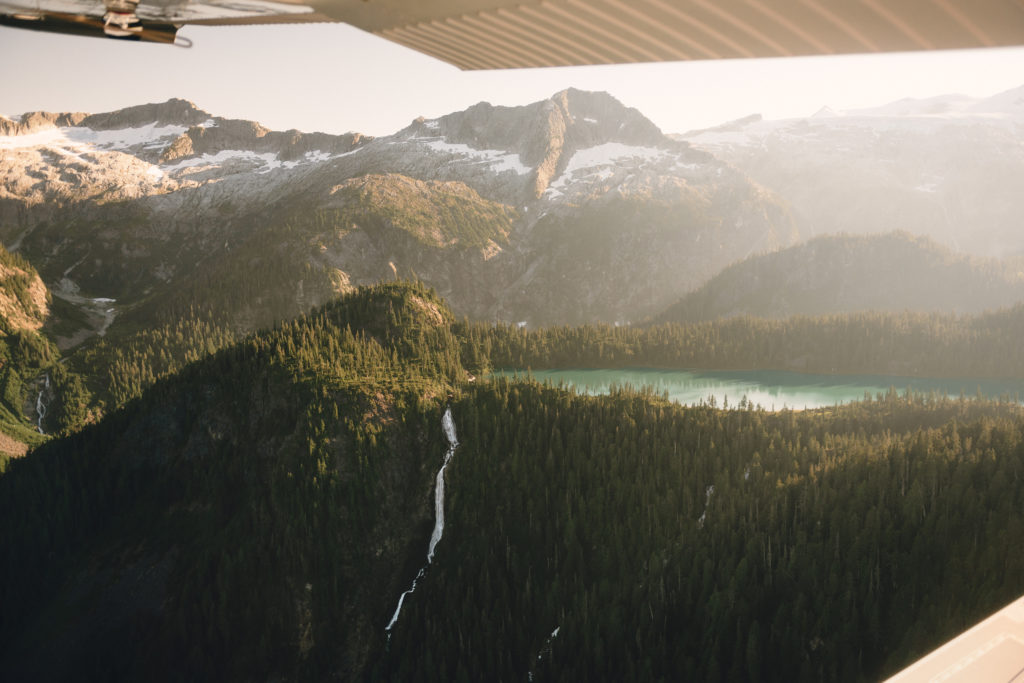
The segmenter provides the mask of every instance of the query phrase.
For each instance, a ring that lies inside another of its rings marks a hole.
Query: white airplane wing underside
[[[615,63],[884,52],[1024,45],[1024,2],[1013,0],[679,0],[142,0],[135,11],[142,22],[166,25],[272,23],[342,21],[465,69],[495,69]],[[0,0],[0,18],[5,24],[49,30],[44,19],[54,17],[87,19],[100,17],[113,0]]]
[[[920,683],[945,681],[949,683],[1024,683],[1024,596],[1012,603],[945,644],[886,681],[886,683]]]
[[[699,0],[442,0],[435,2],[410,2],[403,0],[311,0],[318,11],[466,69],[483,69],[612,63],[883,52],[999,46],[1024,44],[1024,4],[1015,0]]]

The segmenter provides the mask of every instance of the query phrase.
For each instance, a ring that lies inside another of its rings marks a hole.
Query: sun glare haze
[[[314,24],[289,26],[185,27],[180,34],[194,41],[191,49],[123,43],[0,28],[0,62],[5,86],[0,94],[0,113],[13,115],[32,110],[98,112],[180,96],[219,116],[254,119],[271,128],[340,133],[351,131],[378,136],[395,132],[418,116],[435,117],[482,101],[511,106],[541,99],[567,87],[607,92],[644,113],[666,133],[681,133],[757,113],[769,119],[810,116],[825,105],[837,110],[880,105],[899,98],[954,94],[987,96],[1019,85],[1024,68],[1024,48],[796,58],[707,61],[466,72],[344,24]]]

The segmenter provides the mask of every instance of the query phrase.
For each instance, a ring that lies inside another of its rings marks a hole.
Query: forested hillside
[[[0,471],[4,469],[8,455],[23,455],[29,446],[40,443],[42,437],[26,416],[26,402],[30,400],[30,386],[42,370],[53,365],[59,356],[57,350],[40,331],[49,313],[51,295],[33,267],[20,255],[9,252],[0,244]]]
[[[0,570],[0,668],[13,680],[115,679],[122,680],[242,680],[279,676],[306,679],[330,675],[351,678],[365,667],[367,647],[379,637],[383,615],[401,589],[402,571],[430,520],[430,484],[441,455],[440,407],[460,375],[458,350],[448,329],[451,313],[426,289],[383,286],[363,291],[308,318],[246,340],[158,384],[123,409],[65,439],[52,441],[12,464],[0,480],[0,543],[6,550]]]
[[[1024,280],[1019,261],[972,257],[944,247],[927,238],[900,233],[865,236],[838,235],[818,237],[798,245],[748,258],[729,266],[683,298],[656,319],[663,321],[688,322],[740,315],[779,318],[795,315],[813,316],[862,311],[974,313],[1011,306],[1024,300]]]
[[[523,680],[878,680],[1024,590],[1024,529],[1016,513],[1024,502],[1024,414],[1017,404],[891,396],[843,407],[802,412],[680,407],[641,391],[589,398],[534,384],[472,378],[478,369],[559,349],[583,359],[647,353],[668,329],[725,332],[715,326],[616,331],[610,327],[533,332],[457,323],[445,304],[423,285],[391,284],[356,291],[304,317],[234,342],[151,384],[125,385],[121,409],[12,463],[0,480],[0,544],[8,550],[0,569],[0,668],[14,680]],[[433,520],[435,476],[448,447],[440,418],[450,404],[460,444],[448,468],[445,535],[388,637],[385,626],[423,561]],[[218,335],[201,325],[167,334],[184,348]],[[727,349],[744,348],[740,325]],[[1014,329],[1002,318],[991,329]]]

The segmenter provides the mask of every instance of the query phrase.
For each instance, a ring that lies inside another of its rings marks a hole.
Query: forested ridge
[[[700,321],[743,314],[769,318],[862,311],[933,311],[975,313],[1010,306],[1024,298],[1024,285],[1019,258],[985,258],[959,253],[928,238],[901,232],[868,235],[826,234],[777,251],[753,255],[728,266],[655,318],[660,321]]]
[[[348,678],[362,668],[368,646],[404,576],[397,575],[429,517],[432,474],[441,457],[440,405],[461,371],[449,328],[450,314],[425,288],[384,286],[366,289],[311,316],[251,337],[161,381],[102,420],[13,462],[0,480],[0,543],[7,551],[0,566],[0,666],[16,680],[110,679],[129,680],[244,680],[284,676],[308,679],[311,671]]]
[[[1024,304],[1011,308],[974,315],[870,312],[769,320],[747,316],[706,322],[624,326],[603,325],[555,326],[531,330],[508,325],[457,321],[454,325],[466,369],[478,375],[494,368],[596,368],[641,367],[691,369],[776,369],[828,374],[867,374],[934,377],[1024,378],[1024,349],[1018,340],[1024,337]],[[155,320],[77,349],[61,366],[51,368],[55,403],[43,423],[48,433],[66,434],[135,398],[155,381],[240,339],[242,335],[218,305],[192,303],[165,321]]]
[[[801,333],[850,344],[819,359],[860,347],[856,362],[869,364],[884,356],[868,341],[891,329],[890,353],[918,341],[924,369],[955,359],[956,344],[1008,344],[1023,314],[1018,309],[971,319],[944,316],[870,315],[772,322],[749,319],[689,326],[556,328],[534,331],[456,321],[444,302],[422,284],[392,283],[357,290],[309,314],[239,340],[212,318],[138,333],[136,350],[98,345],[68,372],[87,395],[91,379],[73,368],[109,367],[106,416],[95,424],[85,420],[12,464],[0,478],[0,669],[16,680],[526,680],[878,680],[1024,592],[1024,519],[1024,413],[1018,404],[891,395],[851,405],[802,412],[682,407],[640,390],[592,398],[526,381],[490,381],[473,375],[496,366],[676,364],[774,358],[773,344],[797,343]],[[450,404],[461,444],[447,471],[446,528],[433,560],[388,638],[383,629],[423,561],[433,521],[433,481],[447,448],[440,416]]]
[[[1024,303],[1010,308],[973,315],[867,312],[771,320],[747,316],[688,324],[670,323],[629,326],[598,325],[556,326],[531,330],[514,326],[462,323],[469,366],[481,372],[491,368],[583,368],[650,367],[692,369],[770,369],[843,374],[883,374],[936,377],[1024,378],[1024,347],[1018,341],[1024,337]]]
[[[0,440],[0,473],[5,468],[7,459],[6,453],[21,451],[42,441],[42,437],[24,414],[24,403],[29,392],[28,387],[41,372],[55,363],[59,355],[54,345],[39,331],[48,313],[48,307],[52,300],[35,269],[19,254],[9,252],[0,244]]]

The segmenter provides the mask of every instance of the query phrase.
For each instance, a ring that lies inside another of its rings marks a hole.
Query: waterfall
[[[449,408],[442,417],[442,425],[449,443],[449,447],[442,465],[436,476],[435,493],[435,524],[428,549],[427,560],[428,565],[431,563],[437,543],[441,540],[444,528],[444,507],[445,485],[444,474],[458,444],[454,423]]]
[[[47,412],[47,406],[43,401],[44,394],[50,389],[50,379],[48,373],[45,377],[44,387],[40,391],[37,397],[36,406],[37,416],[37,429],[40,434],[46,434],[43,430],[42,422]]]
[[[698,527],[702,528],[705,522],[708,508],[713,492],[714,494],[715,488],[713,484],[707,486],[705,491],[706,495],[705,507],[703,512],[698,520]]]
[[[558,635],[560,630],[560,626],[557,626],[551,633],[546,640],[544,645],[536,658],[535,663],[538,664],[542,661],[545,655],[551,653],[553,641]],[[532,667],[528,672],[528,681],[534,681],[534,675]]]
[[[425,574],[427,568],[432,562],[436,546],[443,536],[444,526],[444,507],[445,485],[444,473],[458,445],[455,427],[450,408],[447,408],[442,418],[442,426],[449,444],[443,463],[436,476],[435,487],[435,523],[428,548],[426,565],[421,568],[414,579],[410,588],[401,594],[395,612],[385,629],[390,639],[390,632],[397,621],[406,597],[414,592],[419,581]]]

